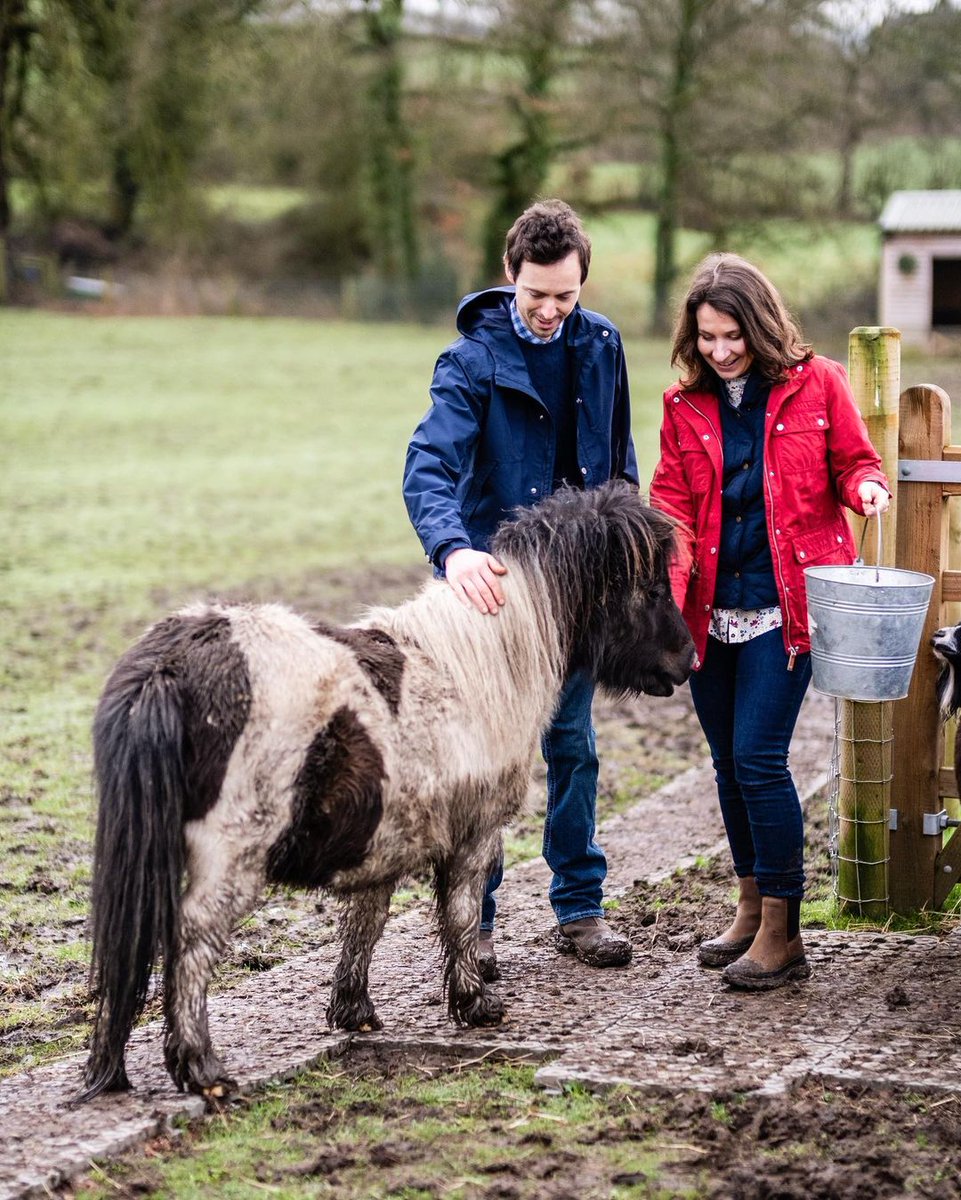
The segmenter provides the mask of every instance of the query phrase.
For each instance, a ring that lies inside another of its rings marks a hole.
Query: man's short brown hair
[[[580,259],[582,284],[587,278],[591,255],[591,243],[576,212],[565,202],[558,199],[548,199],[534,203],[518,217],[507,234],[506,242],[505,263],[511,278],[516,278],[524,261],[549,266],[564,259],[576,251]]]

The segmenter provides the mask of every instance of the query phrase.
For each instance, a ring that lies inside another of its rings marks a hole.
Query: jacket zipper
[[[788,635],[788,660],[786,669],[790,672],[794,670],[798,649],[790,643],[792,618],[788,596],[788,588],[784,579],[781,555],[779,546],[775,537],[773,543],[780,583],[786,630]],[[770,483],[770,475],[767,469],[766,457],[763,463],[765,483],[769,499],[770,519],[770,530],[775,531],[777,526],[773,493]],[[795,388],[790,394],[799,389]],[[786,395],[781,401],[787,399]]]

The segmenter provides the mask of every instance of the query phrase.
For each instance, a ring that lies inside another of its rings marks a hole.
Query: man
[[[510,284],[467,296],[458,307],[457,322],[461,336],[437,359],[431,390],[432,406],[413,434],[407,456],[403,488],[409,515],[436,573],[444,575],[462,603],[493,619],[505,601],[501,580],[507,569],[488,552],[494,530],[518,506],[533,504],[560,486],[592,487],[619,476],[637,484],[637,469],[630,429],[629,392],[623,348],[618,330],[605,317],[581,308],[578,301],[590,265],[591,244],[574,210],[557,199],[531,205],[516,221],[507,236],[504,266]],[[630,941],[614,934],[603,919],[602,892],[607,860],[594,838],[598,764],[591,721],[592,683],[582,672],[568,678],[553,724],[542,741],[549,782],[543,853],[554,874],[549,897],[558,922],[556,947],[595,967],[621,966],[631,961]],[[484,979],[498,978],[493,939],[495,892],[503,875],[499,863],[486,883],[477,950]]]

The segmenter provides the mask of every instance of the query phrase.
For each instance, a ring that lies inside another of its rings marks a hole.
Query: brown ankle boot
[[[702,942],[698,948],[698,960],[700,965],[713,968],[722,967],[736,960],[751,947],[761,919],[761,899],[754,876],[738,878],[739,893],[735,918],[730,927],[717,937]]]
[[[797,925],[797,915],[800,905],[800,900],[763,896],[762,901],[761,923],[750,950],[724,969],[723,978],[728,985],[746,990],[769,990],[809,978],[811,972]]]
[[[602,918],[588,917],[556,927],[554,938],[556,949],[563,954],[575,954],[579,960],[591,966],[601,968],[627,966],[632,959],[632,946],[627,938],[615,933]]]

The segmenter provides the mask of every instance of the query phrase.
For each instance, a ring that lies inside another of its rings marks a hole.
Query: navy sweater
[[[724,466],[722,524],[719,567],[714,602],[716,608],[758,609],[777,606],[779,602],[765,517],[763,457],[764,429],[771,384],[751,373],[748,378],[740,407],[736,409],[729,403],[724,385],[720,382]]]
[[[521,346],[533,386],[551,415],[555,438],[553,485],[555,491],[563,482],[582,487],[582,477],[577,465],[577,430],[572,391],[571,374],[566,340],[563,336],[541,346],[521,340]]]

